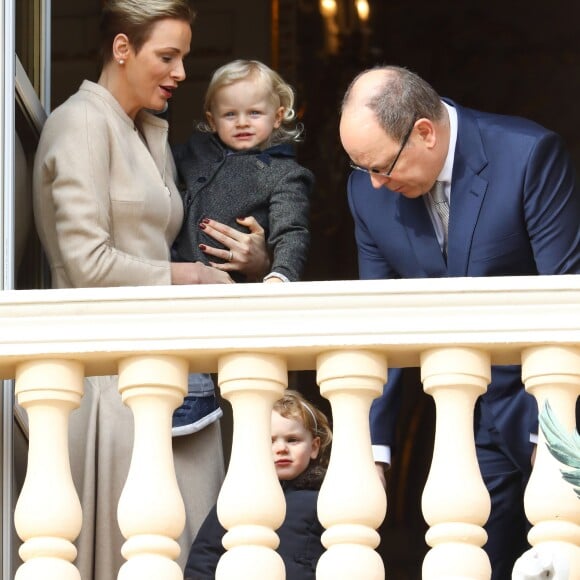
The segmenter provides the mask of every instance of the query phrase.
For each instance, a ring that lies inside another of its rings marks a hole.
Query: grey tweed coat
[[[215,134],[195,131],[186,144],[174,146],[173,150],[184,202],[185,216],[182,228],[173,246],[173,259],[177,261],[200,261],[207,264],[209,259],[199,248],[200,244],[219,247],[219,243],[208,236],[199,227],[200,220],[206,217],[222,222],[241,231],[248,231],[234,220],[238,217],[253,216],[265,230],[268,247],[272,255],[271,271],[282,274],[292,281],[300,280],[306,260],[309,246],[309,198],[314,182],[314,175],[296,162],[291,144],[280,144],[264,150],[255,149],[239,152],[228,149]],[[234,274],[234,279],[239,282],[245,281],[243,275]]]

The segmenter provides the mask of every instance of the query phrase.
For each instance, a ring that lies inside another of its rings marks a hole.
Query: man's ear
[[[127,35],[123,33],[118,33],[115,37],[113,41],[113,58],[117,61],[122,60],[126,61],[128,56],[131,51],[131,45]]]
[[[437,139],[435,126],[433,122],[426,118],[421,118],[415,122],[415,127],[420,139],[426,147],[433,148],[435,144]]]

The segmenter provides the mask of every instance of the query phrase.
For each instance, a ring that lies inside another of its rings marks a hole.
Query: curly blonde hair
[[[270,95],[270,100],[276,109],[280,106],[284,108],[283,120],[279,128],[274,130],[269,141],[269,146],[287,142],[300,141],[303,130],[302,124],[295,122],[296,116],[294,109],[295,94],[293,88],[285,82],[279,74],[260,61],[239,59],[223,65],[214,72],[206,92],[203,108],[206,115],[210,112],[217,92],[222,88],[233,84],[238,81],[252,77],[262,83],[265,89]],[[213,132],[207,121],[201,121],[198,125],[198,129],[208,132]]]
[[[299,421],[314,437],[320,437],[320,448],[318,456],[315,462],[324,467],[328,466],[330,455],[330,450],[333,436],[329,421],[325,414],[304,398],[302,394],[295,390],[287,389],[282,397],[274,403],[273,410],[286,419],[291,419]]]

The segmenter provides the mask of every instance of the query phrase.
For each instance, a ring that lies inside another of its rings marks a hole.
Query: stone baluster
[[[463,348],[438,348],[421,353],[421,372],[424,391],[434,397],[436,409],[436,429],[432,463],[422,498],[423,515],[430,528],[426,535],[427,544],[431,547],[423,562],[423,579],[462,578],[488,580],[492,574],[488,557],[482,548],[488,538],[483,526],[490,514],[490,499],[480,474],[475,449],[473,423],[475,402],[478,397],[485,392],[490,381],[490,359],[487,353],[475,349]]]
[[[131,408],[134,418],[134,445],[128,477],[119,501],[118,518],[120,529],[126,540],[122,548],[122,554],[127,560],[119,570],[118,580],[183,580],[183,574],[175,559],[179,556],[180,548],[176,540],[182,532],[185,525],[185,510],[175,473],[172,450],[171,421],[173,410],[180,405],[187,390],[188,363],[185,359],[173,356],[157,356],[135,356],[122,360],[119,365],[119,389],[124,403]]]
[[[19,552],[24,563],[17,570],[14,580],[80,580],[80,574],[72,563],[78,554],[73,543],[81,530],[82,514],[80,502],[72,479],[68,449],[68,429],[70,412],[79,406],[83,391],[84,368],[80,362],[69,360],[33,360],[19,365],[16,370],[16,394],[18,402],[27,410],[29,429],[29,448],[26,478],[15,509],[14,519],[17,532],[23,542]]]
[[[273,403],[282,396],[287,384],[287,370],[285,360],[277,356],[245,353],[225,355],[219,361],[219,384],[222,396],[231,403],[233,414],[233,440],[229,468],[218,499],[217,509],[220,522],[228,530],[223,539],[224,546],[228,551],[221,557],[216,572],[216,580],[253,580],[257,579],[282,580],[286,577],[283,561],[275,550],[280,542],[275,530],[285,521],[285,502],[282,490],[277,478],[272,456],[271,437],[271,415]]]
[[[326,530],[322,537],[322,541],[327,550],[320,559],[317,568],[317,579],[322,580],[383,580],[385,575],[382,559],[375,550],[380,541],[377,530],[386,515],[386,495],[378,477],[373,461],[369,425],[369,412],[372,400],[381,394],[386,377],[386,356],[368,351],[335,351],[320,355],[317,360],[317,378],[321,393],[331,404],[334,433],[330,463],[318,500],[319,519]]]
[[[563,479],[560,470],[565,467],[552,456],[545,444],[545,437],[540,428],[534,467],[526,491],[524,500],[526,515],[533,526],[528,535],[530,545],[546,554],[552,553],[554,560],[569,567],[568,578],[580,578],[580,502],[571,485]],[[522,375],[526,390],[536,398],[540,410],[544,408],[545,401],[549,401],[553,414],[562,428],[570,434],[576,429],[575,410],[577,398],[580,394],[580,349],[572,347],[540,346],[525,349],[522,354]]]

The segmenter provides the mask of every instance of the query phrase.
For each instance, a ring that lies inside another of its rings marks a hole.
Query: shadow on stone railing
[[[232,403],[234,426],[232,457],[218,503],[219,518],[228,530],[225,541],[229,550],[218,565],[218,579],[284,578],[275,550],[275,528],[283,509],[267,443],[271,405],[286,387],[288,370],[315,369],[322,395],[330,400],[334,431],[332,457],[319,500],[319,517],[326,530],[322,540],[327,550],[318,565],[317,578],[325,580],[384,579],[383,563],[375,550],[380,540],[376,531],[386,514],[385,497],[372,463],[368,419],[371,400],[380,394],[389,367],[421,366],[425,391],[436,400],[436,429],[433,459],[423,498],[423,513],[430,528],[425,539],[431,547],[423,564],[423,578],[467,577],[487,580],[490,575],[489,562],[481,546],[487,541],[483,526],[489,514],[489,497],[480,476],[475,456],[472,425],[475,400],[487,388],[491,364],[521,364],[524,383],[541,407],[548,398],[559,421],[567,428],[574,427],[574,405],[580,391],[580,277],[557,277],[301,283],[297,284],[7,292],[0,295],[0,370],[3,378],[16,378],[17,401],[28,410],[30,429],[28,471],[15,513],[15,526],[23,542],[17,580],[77,580],[74,542],[81,526],[81,508],[71,480],[67,446],[68,416],[81,400],[84,376],[117,373],[124,401],[133,411],[137,427],[146,415],[148,430],[137,430],[131,469],[119,510],[119,523],[125,534],[127,561],[120,576],[126,580],[152,578],[150,564],[155,560],[157,579],[176,580],[182,576],[173,558],[183,516],[171,460],[170,415],[185,391],[188,372],[218,372],[221,394]],[[526,512],[533,526],[529,538],[533,547],[558,545],[577,578],[580,574],[579,503],[544,445],[540,445],[526,496]],[[157,489],[167,489],[162,523],[157,509],[135,498]],[[249,445],[254,449],[251,470],[241,450]]]

